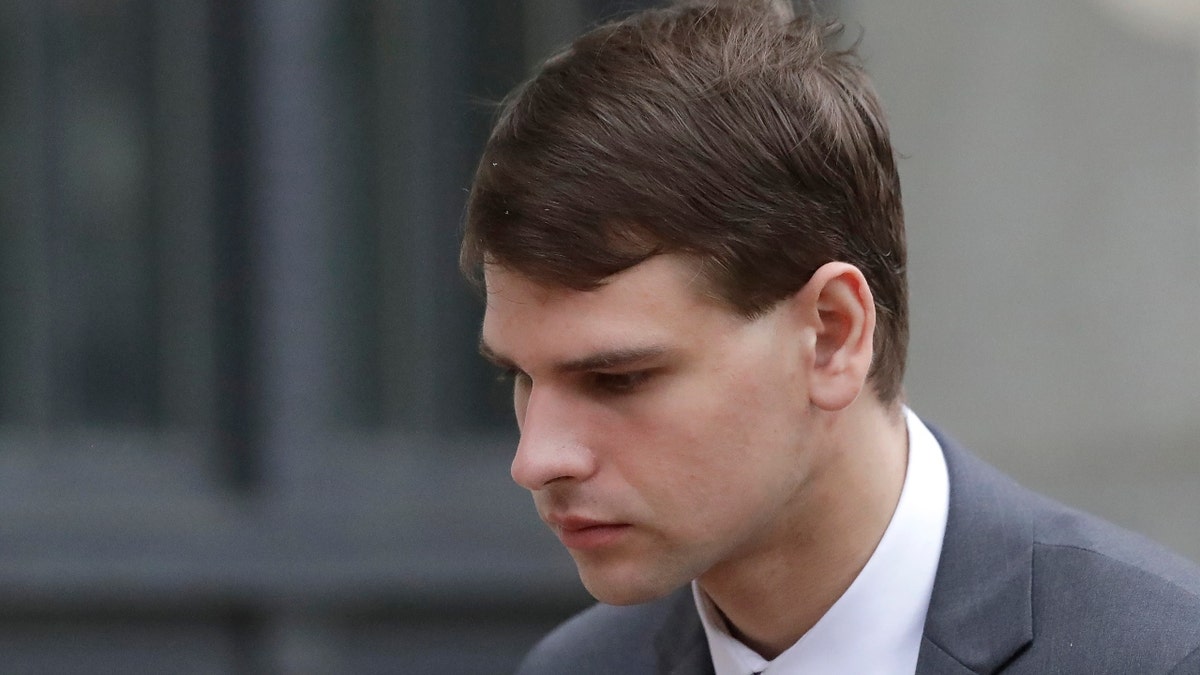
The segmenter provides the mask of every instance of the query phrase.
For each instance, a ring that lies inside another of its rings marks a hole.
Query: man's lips
[[[569,516],[556,516],[552,515],[545,520],[568,549],[581,550],[601,548],[615,543],[630,529],[630,524]]]

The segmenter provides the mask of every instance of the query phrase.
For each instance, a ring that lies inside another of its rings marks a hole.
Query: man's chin
[[[622,574],[615,574],[610,570],[586,569],[582,566],[578,566],[581,581],[588,592],[598,601],[605,604],[622,606],[646,603],[663,597],[685,584],[688,580],[666,579],[657,579],[651,574],[640,574],[627,571]]]

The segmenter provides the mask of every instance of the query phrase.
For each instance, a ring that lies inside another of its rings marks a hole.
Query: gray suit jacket
[[[934,431],[946,454],[951,490],[947,528],[917,664],[917,675],[1020,674],[1200,674],[1200,568],[1142,538],[1026,490]],[[594,606],[559,627],[533,649],[519,670],[519,675],[684,675],[713,673],[705,636],[688,586],[660,600],[632,607]]]

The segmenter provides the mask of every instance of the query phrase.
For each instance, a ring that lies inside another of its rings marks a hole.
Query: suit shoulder
[[[1035,544],[1043,554],[1046,563],[1059,558],[1074,558],[1076,563],[1088,562],[1089,569],[1094,567],[1118,575],[1133,585],[1165,588],[1200,602],[1200,568],[1193,562],[1167,549],[1156,542],[1091,515],[1059,505],[1042,522],[1035,537]]]
[[[1162,621],[1169,623],[1173,617],[1188,627],[1190,632],[1200,637],[1200,568],[1149,542],[1136,549],[1110,548],[1103,546],[1081,546],[1073,543],[1039,542],[1035,544],[1033,576],[1035,591],[1059,605],[1085,605],[1095,612],[1106,609],[1114,614],[1113,621],[1121,624],[1120,617],[1147,617],[1162,613]]]
[[[658,629],[671,612],[677,611],[682,597],[677,593],[661,600],[645,604],[625,607],[597,604],[579,613],[559,626],[547,635],[530,651],[517,671],[518,675],[538,675],[569,672],[573,675],[597,675],[617,672],[626,673],[655,672],[656,658],[654,639]]]
[[[1200,643],[1200,567],[1141,536],[1028,490],[940,436],[951,477],[951,508],[926,631],[932,642],[960,662],[990,671],[1008,662],[1013,673],[1071,673],[1120,672],[1153,673],[1193,672]],[[1014,651],[999,653],[990,637],[999,634]]]
[[[1059,658],[1092,660],[1108,668],[1121,663],[1120,672],[1169,672],[1190,655],[1194,660],[1200,647],[1200,567],[1145,538],[1088,515],[1064,508],[1055,513],[1035,540],[1033,564],[1034,618],[1040,643],[1037,649],[1057,654]]]

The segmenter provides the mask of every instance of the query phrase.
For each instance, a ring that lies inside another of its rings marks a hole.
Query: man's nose
[[[532,491],[541,489],[554,481],[565,480],[584,480],[595,470],[595,458],[582,439],[582,431],[585,425],[583,411],[577,409],[562,395],[549,390],[539,390],[535,385],[526,404],[521,425],[520,440],[511,467],[512,478],[518,484]]]

